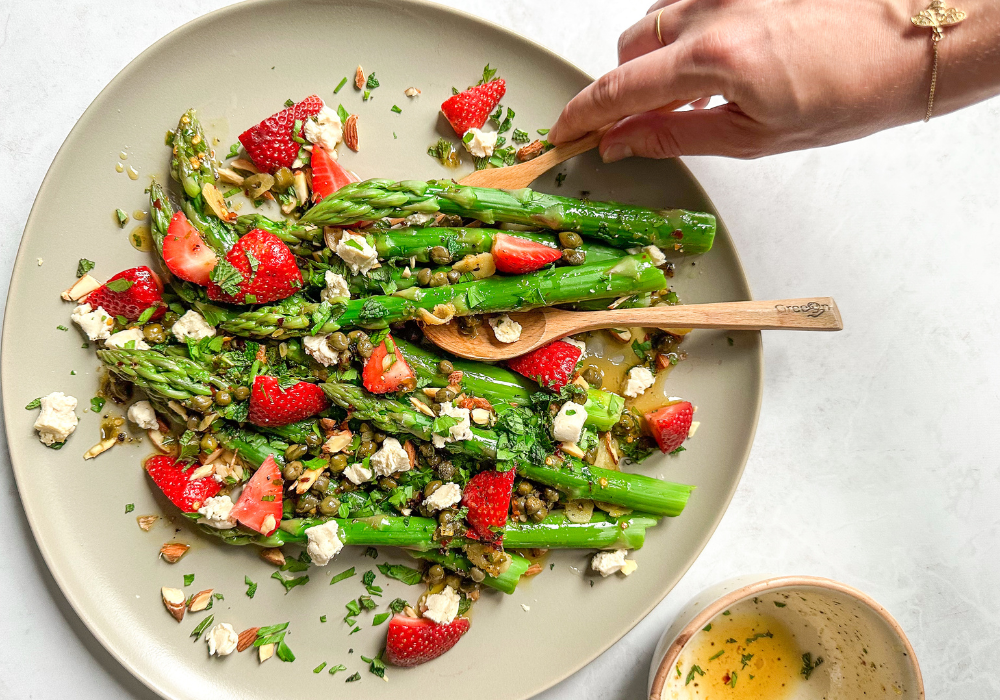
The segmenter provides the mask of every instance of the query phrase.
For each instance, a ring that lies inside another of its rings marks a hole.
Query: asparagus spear
[[[503,277],[496,276],[481,280],[433,288],[412,288],[387,296],[353,299],[332,311],[330,319],[317,328],[315,332],[327,333],[350,327],[382,328],[391,323],[414,319],[427,320],[448,312],[458,316],[528,309],[586,299],[616,297],[626,294],[660,290],[666,288],[666,279],[647,252],[613,261],[590,263],[576,267],[551,268],[524,275]],[[308,334],[317,325],[312,315],[320,310],[320,305],[291,297],[276,305],[262,307],[234,315],[222,324],[222,330],[232,334],[256,337],[285,337]]]
[[[150,196],[150,214],[152,238],[158,255],[162,257],[162,248],[164,239],[167,234],[170,220],[175,212],[163,188],[154,178],[148,191]]]
[[[528,189],[511,191],[461,186],[451,181],[439,180],[426,182],[374,179],[348,185],[327,197],[307,212],[301,219],[302,223],[318,225],[342,225],[389,216],[405,216],[412,213],[435,213],[439,211],[477,219],[491,225],[497,221],[562,230],[571,230],[618,247],[657,245],[667,250],[689,254],[702,253],[711,248],[716,226],[715,217],[710,214],[678,210],[656,210],[611,202],[594,202],[539,193]]]
[[[508,523],[505,528],[504,543],[505,548],[527,549],[536,548],[638,549],[643,546],[646,529],[655,525],[658,521],[654,517],[634,513],[621,518],[613,518],[602,512],[596,510],[590,522],[581,524],[570,522],[562,511],[556,511],[537,523]]]
[[[149,350],[102,349],[97,351],[98,358],[107,366],[110,371],[150,393],[168,400],[188,400],[197,395],[212,396],[212,386],[218,389],[227,389],[228,383],[213,374],[198,363],[184,357],[170,356]]]
[[[511,559],[509,567],[497,577],[492,576],[484,572],[485,577],[482,584],[509,594],[515,590],[520,578],[531,564],[526,558],[513,553],[508,553]],[[430,551],[423,552],[408,550],[408,554],[415,558],[434,562],[450,570],[465,574],[469,573],[473,566],[467,558],[454,551],[449,551],[445,553]]]

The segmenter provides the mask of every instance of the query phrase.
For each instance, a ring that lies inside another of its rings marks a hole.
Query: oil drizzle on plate
[[[149,252],[152,248],[152,238],[149,226],[138,226],[129,233],[129,240],[132,246],[136,249],[143,252]]]

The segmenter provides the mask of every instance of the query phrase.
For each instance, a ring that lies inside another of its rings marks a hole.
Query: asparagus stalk
[[[664,289],[667,282],[662,272],[656,268],[649,254],[643,253],[613,261],[590,263],[576,267],[551,268],[524,275],[504,277],[496,276],[477,281],[433,288],[412,288],[387,296],[353,299],[337,309],[316,331],[326,333],[353,327],[382,328],[392,323],[415,319],[425,320],[450,312],[456,316],[522,310],[595,298],[604,298]],[[308,334],[315,325],[312,315],[321,309],[318,304],[294,300],[285,300],[279,304],[238,313],[222,323],[222,330],[232,334],[256,337],[285,337]]]
[[[688,254],[703,253],[711,248],[716,226],[715,217],[710,214],[680,210],[656,210],[611,202],[595,202],[538,193],[527,188],[513,191],[461,186],[451,181],[439,180],[426,182],[374,179],[348,185],[325,198],[302,217],[301,222],[320,226],[348,224],[390,216],[442,212],[477,219],[486,223],[504,222],[574,231],[622,248],[640,245],[656,245],[667,250]]]
[[[152,238],[158,255],[162,257],[163,241],[168,232],[169,222],[175,212],[163,188],[154,178],[148,191],[150,196],[150,214]]]
[[[529,561],[525,558],[513,553],[508,553],[511,559],[509,567],[497,577],[486,574],[482,584],[508,594],[513,593],[521,577],[530,565]],[[465,574],[469,573],[473,566],[467,558],[454,551],[449,551],[445,553],[430,551],[423,552],[408,550],[408,554],[415,558],[434,562],[450,570]]]
[[[97,356],[112,372],[149,393],[167,400],[188,400],[197,395],[212,396],[212,386],[218,389],[228,388],[228,383],[214,375],[198,363],[184,357],[170,356],[150,350],[103,349],[97,351]]]
[[[656,518],[641,514],[633,514],[617,519],[599,511],[595,512],[590,522],[581,524],[569,521],[563,512],[556,510],[539,523],[508,523],[505,528],[504,547],[510,549],[553,548],[615,549],[638,549],[643,546],[646,529],[658,523]]]

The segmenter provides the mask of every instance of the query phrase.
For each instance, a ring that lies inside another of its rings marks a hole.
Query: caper
[[[200,443],[201,451],[206,454],[211,454],[217,449],[219,444],[217,439],[213,434],[208,433],[201,439]]]
[[[330,484],[330,480],[328,476],[324,474],[321,474],[312,485],[311,490],[319,494],[325,493]]]
[[[440,525],[446,525],[454,521],[455,517],[455,512],[449,509],[447,509],[440,512],[438,516],[438,521]]]
[[[548,510],[544,506],[529,516],[535,522],[540,522],[545,519],[548,514]]]
[[[143,334],[145,339],[151,343],[156,344],[164,343],[165,337],[165,332],[163,326],[158,323],[152,323],[143,327]]]
[[[545,507],[541,499],[535,496],[528,496],[525,500],[525,511],[530,515],[534,514]]]
[[[348,337],[349,341],[356,342],[360,337],[367,335],[363,331],[359,330],[353,330],[348,333]]]
[[[296,460],[302,457],[307,453],[308,449],[305,445],[297,444],[293,444],[288,446],[284,452],[285,461],[289,462]]]
[[[570,396],[571,400],[582,405],[587,401],[587,390],[577,384],[566,385],[566,391]]]
[[[366,337],[357,342],[357,351],[360,356],[366,359],[370,358],[374,351],[374,347],[370,340]]]
[[[595,443],[595,445],[588,449],[584,456],[584,461],[587,463],[592,465],[596,463],[597,458],[598,454],[598,447]]]
[[[426,458],[429,466],[435,467],[443,463],[441,456],[437,452],[433,452]]]
[[[449,402],[453,400],[456,395],[454,391],[446,387],[437,390],[435,394],[435,401],[440,403]]]
[[[198,411],[204,412],[210,409],[213,404],[213,400],[211,396],[195,395],[190,401],[191,407]]]
[[[308,493],[298,498],[295,508],[296,512],[301,513],[305,513],[315,509],[320,505],[320,500],[315,494]]]
[[[519,495],[526,496],[530,495],[534,489],[531,483],[527,481],[522,480],[517,487],[517,492]]]
[[[442,407],[440,403],[436,402],[432,402],[431,406],[430,407],[432,411],[436,414],[440,414],[441,409]]]
[[[522,496],[513,499],[513,509],[519,512],[523,513],[526,508],[526,498]]]
[[[310,432],[306,437],[305,442],[308,447],[317,447],[323,443],[323,438],[319,435],[314,432]]]
[[[586,256],[585,252],[579,249],[572,249],[568,248],[563,250],[562,260],[569,265],[576,266],[584,264],[586,261]]]
[[[433,445],[430,443],[421,443],[418,448],[419,454],[426,459],[431,457],[432,455],[436,454]]]
[[[373,429],[371,425],[366,422],[362,422],[359,427],[359,431],[362,436],[369,435],[373,434]]]
[[[179,315],[172,311],[167,311],[161,319],[161,324],[165,327],[169,326],[173,326],[179,319]]]
[[[193,431],[198,430],[202,419],[198,416],[192,416],[187,419],[186,425],[187,429]]]
[[[603,384],[604,373],[599,367],[593,366],[589,366],[584,371],[582,375],[585,381],[591,386],[599,389]]]
[[[381,432],[374,432],[372,438],[373,441],[380,444],[387,438],[386,434]]]
[[[378,479],[378,484],[379,488],[388,491],[395,489],[398,485],[395,479],[393,479],[390,477],[382,477]]]
[[[631,432],[635,427],[635,418],[629,413],[624,413],[616,426],[619,429],[618,432],[625,433]]]
[[[359,487],[352,482],[346,479],[345,479],[340,482],[340,488],[345,492],[352,492],[357,490]]]
[[[431,496],[435,491],[443,485],[443,482],[439,480],[432,480],[424,487],[423,492],[424,497],[427,498]]]
[[[363,440],[360,445],[358,451],[358,457],[362,459],[365,457],[369,457],[377,451],[377,446],[372,440]]]
[[[434,564],[427,570],[427,580],[431,585],[443,582],[446,576],[446,572],[442,566],[438,564]]]
[[[477,583],[482,582],[485,578],[485,574],[480,568],[476,567],[471,567],[469,574],[472,580]]]
[[[450,284],[457,284],[461,279],[461,273],[455,270],[447,271],[447,279]]]
[[[449,283],[447,275],[445,272],[436,272],[431,276],[430,285],[432,287],[438,287],[447,286]]]
[[[347,349],[349,345],[349,341],[347,337],[344,333],[338,331],[333,333],[329,336],[327,341],[333,349],[339,352]]]
[[[215,394],[215,404],[220,407],[224,407],[230,405],[232,402],[232,395],[227,391],[220,391]]]
[[[456,574],[450,574],[445,577],[445,583],[447,586],[457,590],[460,586],[462,581],[461,577]]]
[[[454,479],[456,474],[456,470],[452,462],[447,460],[442,460],[436,465],[435,470],[440,479],[446,481],[450,481]]]
[[[574,232],[568,231],[564,231],[559,233],[558,237],[561,245],[567,248],[572,249],[579,248],[583,242],[581,236]]]
[[[467,578],[463,578],[460,584],[460,589],[466,593],[470,593],[478,589],[479,587],[477,582],[471,579]]]
[[[286,167],[283,167],[274,173],[274,182],[273,189],[279,192],[284,192],[294,185],[294,178],[290,169]]]
[[[429,285],[431,279],[432,273],[431,268],[421,268],[417,274],[417,281],[420,286],[425,286]]]
[[[293,481],[298,479],[302,475],[304,468],[303,464],[299,461],[292,461],[287,463],[283,471],[283,476],[285,480]]]
[[[340,501],[336,498],[332,496],[327,496],[320,501],[319,510],[324,515],[333,515],[338,513],[340,506]]]
[[[547,487],[543,490],[543,495],[546,501],[553,503],[557,502],[559,499],[559,492],[553,488]]]
[[[338,474],[343,472],[348,465],[348,459],[346,454],[335,454],[330,461],[329,468],[332,473]]]
[[[238,401],[244,401],[249,398],[251,392],[249,387],[243,386],[237,386],[232,393],[233,397]]]
[[[451,263],[453,259],[452,256],[446,248],[442,246],[435,246],[430,249],[430,258],[435,264],[442,265]]]
[[[446,360],[441,360],[438,365],[438,370],[440,374],[445,375],[450,375],[454,370],[454,366],[450,361]]]

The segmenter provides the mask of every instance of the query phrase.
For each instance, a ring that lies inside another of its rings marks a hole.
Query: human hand
[[[656,158],[709,154],[748,158],[847,141],[924,117],[931,66],[930,31],[913,26],[909,19],[927,5],[923,0],[696,0],[658,0],[646,16],[620,36],[619,66],[583,90],[566,106],[547,138],[557,145],[614,122],[598,147],[606,163],[634,155]],[[948,29],[941,44],[941,76],[935,101],[935,114],[953,110],[1000,92],[999,44],[1000,4],[989,0],[955,0],[971,19]],[[728,104],[700,110],[714,94],[723,96]],[[675,112],[676,105],[691,103],[697,109]],[[656,24],[658,14],[663,45],[657,37]]]

